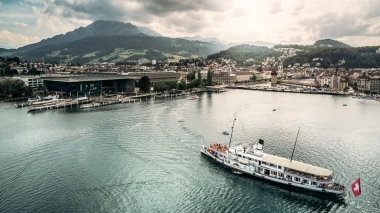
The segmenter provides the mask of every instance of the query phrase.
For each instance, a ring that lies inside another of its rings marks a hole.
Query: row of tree
[[[18,79],[6,78],[4,81],[0,81],[0,99],[17,98],[21,97],[28,96],[32,95],[32,89],[29,87],[25,85],[25,84],[22,80]]]

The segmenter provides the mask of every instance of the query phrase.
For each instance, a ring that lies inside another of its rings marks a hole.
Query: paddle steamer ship
[[[246,145],[241,145],[230,147],[221,144],[213,143],[207,146],[201,144],[201,153],[211,158],[215,161],[233,169],[234,173],[243,173],[263,179],[285,185],[321,193],[334,195],[337,196],[345,196],[346,188],[342,185],[334,182],[333,177],[333,172],[327,169],[315,166],[301,162],[273,155],[265,153],[263,152],[264,141],[260,139],[256,144]]]

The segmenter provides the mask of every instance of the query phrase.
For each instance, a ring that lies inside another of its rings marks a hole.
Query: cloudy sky
[[[0,0],[0,47],[7,48],[14,48],[37,42],[43,39],[71,31],[81,26],[86,26],[96,20],[113,20],[125,22],[130,22],[135,25],[148,27],[165,36],[173,37],[190,36],[215,37],[221,40],[231,42],[262,41],[285,44],[291,43],[306,44],[312,44],[319,39],[330,38],[339,40],[353,46],[380,45],[380,0],[240,0],[99,0]]]

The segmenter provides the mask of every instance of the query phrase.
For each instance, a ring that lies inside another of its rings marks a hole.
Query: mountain
[[[96,21],[85,27],[81,27],[63,35],[58,35],[41,41],[37,43],[28,45],[14,50],[8,50],[4,49],[0,50],[0,55],[7,56],[17,56],[24,60],[33,61],[34,59],[43,57],[45,62],[63,61],[74,63],[91,63],[117,61],[136,61],[141,58],[155,59],[159,61],[165,61],[189,57],[193,57],[206,56],[224,49],[224,45],[198,41],[191,41],[166,37],[163,37],[158,33],[148,28],[142,27],[138,27],[130,23],[125,23],[113,21]]]
[[[31,61],[36,58],[44,57],[45,62],[63,61],[67,62],[84,64],[87,63],[110,62],[120,61],[131,62],[136,61],[141,58],[154,59],[163,62],[172,59],[178,59],[183,58],[205,56],[220,51],[222,47],[211,43],[196,41],[190,41],[182,39],[175,39],[167,37],[155,37],[144,35],[130,35],[128,36],[97,36],[87,37],[77,41],[66,43],[48,45],[23,52],[19,52],[15,54],[23,60]]]
[[[331,47],[335,47],[339,48],[340,47],[344,48],[348,48],[352,47],[342,42],[336,40],[330,39],[322,39],[324,40],[319,40],[315,42],[314,46],[322,47],[324,46]]]
[[[140,32],[149,36],[158,37],[162,37],[162,35],[157,32],[150,29],[146,27],[141,27],[137,26],[137,27]]]
[[[0,56],[4,56],[3,57],[7,56],[11,56],[16,50],[17,49],[10,49],[0,48]]]
[[[224,45],[226,43],[224,42],[223,42],[214,37],[209,37],[205,38],[200,36],[196,36],[192,37],[180,37],[180,39],[183,39],[191,41],[198,41],[211,43],[220,45]]]
[[[226,45],[229,47],[230,47],[238,45],[245,44],[256,46],[261,46],[271,48],[272,48],[277,44],[273,43],[260,41],[253,41],[255,42],[250,42],[234,43],[230,43]]]
[[[112,21],[106,21],[100,20],[94,22],[86,27],[81,27],[65,34],[58,35],[51,38],[45,39],[37,43],[24,46],[18,49],[22,51],[26,51],[42,47],[48,45],[64,43],[70,42],[77,41],[84,38],[92,36],[105,36],[128,35],[135,35],[142,34],[135,25],[130,24],[132,23],[127,23]]]
[[[277,57],[281,55],[281,53],[267,47],[259,46],[255,46],[246,44],[242,44],[242,45],[233,46],[226,50],[221,51],[218,53],[207,56],[207,59],[217,60],[226,59],[230,59],[237,62],[238,65],[246,65],[261,64],[261,63],[265,58],[270,57]]]

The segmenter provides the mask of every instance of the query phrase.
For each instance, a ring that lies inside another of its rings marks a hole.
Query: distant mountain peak
[[[138,27],[130,23],[131,22],[126,23],[118,21],[97,20],[85,27],[80,27],[76,29],[65,34],[57,35],[51,38],[45,39],[37,43],[29,45],[19,48],[21,50],[25,51],[34,49],[49,45],[65,43],[77,41],[87,37],[98,36],[120,36],[143,35],[161,37],[160,34],[148,28]]]
[[[346,48],[351,47],[351,46],[339,41],[331,39],[328,38],[328,39],[317,40],[314,45],[315,46],[320,46],[337,47],[342,47]]]
[[[155,31],[150,29],[151,28],[137,26],[137,27],[141,33],[142,31],[142,33],[147,35],[150,36],[157,37],[161,37],[163,36],[159,33]]]

